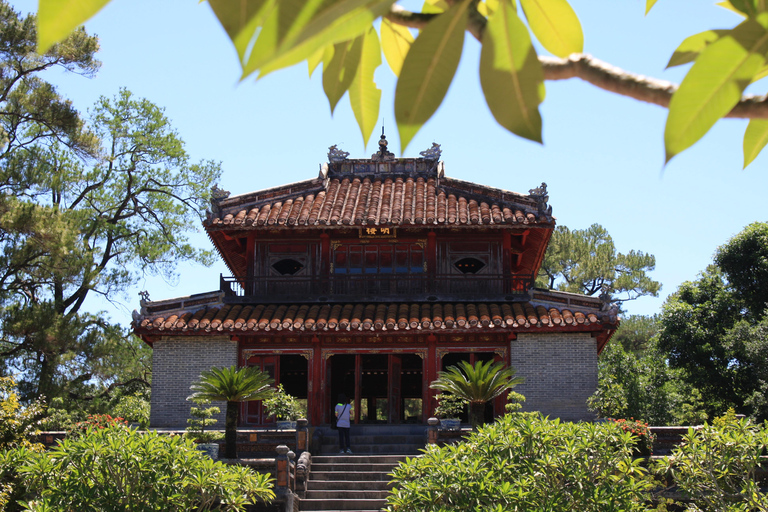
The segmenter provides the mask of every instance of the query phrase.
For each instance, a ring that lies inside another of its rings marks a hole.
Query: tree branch
[[[546,56],[538,57],[543,66],[545,80],[563,80],[573,78],[579,78],[599,88],[641,101],[668,108],[672,94],[677,90],[678,85],[670,82],[628,72],[586,54],[574,54],[564,59]],[[768,98],[764,95],[759,96],[744,96],[726,117],[735,118],[762,119],[768,119]]]

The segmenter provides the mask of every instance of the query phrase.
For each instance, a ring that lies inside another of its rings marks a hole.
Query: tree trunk
[[[473,430],[480,426],[484,425],[485,408],[485,402],[470,402],[470,420]]]
[[[42,360],[40,364],[40,368],[38,377],[37,398],[39,399],[44,397],[45,402],[49,403],[52,397],[56,396],[53,383],[58,364],[58,358],[46,353],[42,353]]]
[[[226,407],[225,434],[225,458],[232,459],[237,459],[237,448],[236,444],[237,436],[237,426],[239,414],[239,403],[228,401]]]

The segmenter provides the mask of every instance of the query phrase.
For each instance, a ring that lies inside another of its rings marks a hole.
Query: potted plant
[[[276,429],[288,429],[296,427],[296,420],[300,418],[304,413],[303,407],[297,398],[285,392],[282,383],[274,391],[271,396],[263,401],[264,408],[269,416],[274,416],[276,420]]]
[[[194,440],[197,444],[197,448],[205,453],[212,459],[218,459],[219,445],[216,441],[223,438],[222,433],[217,431],[206,431],[206,428],[216,424],[218,420],[211,416],[220,413],[220,408],[215,406],[207,407],[211,401],[200,398],[193,398],[190,400],[195,403],[190,410],[191,418],[186,420],[189,425],[186,429],[186,436]]]
[[[444,392],[437,395],[438,405],[434,412],[436,416],[440,418],[440,425],[443,430],[459,430],[461,421],[459,417],[467,404],[467,400],[459,396],[449,393]]]

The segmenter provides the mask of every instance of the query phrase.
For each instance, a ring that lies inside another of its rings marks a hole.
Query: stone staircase
[[[426,444],[427,425],[354,425],[351,430],[350,441],[354,454],[365,455],[417,455]],[[320,450],[313,446],[313,456],[338,454],[339,448],[337,431],[324,427],[320,434]]]
[[[351,443],[354,454],[338,454],[338,433],[330,429],[322,432],[320,454],[313,456],[305,496],[299,500],[299,511],[380,511],[385,505],[393,468],[410,456],[416,456],[425,444],[425,427],[421,425],[363,425],[353,427],[351,433]]]

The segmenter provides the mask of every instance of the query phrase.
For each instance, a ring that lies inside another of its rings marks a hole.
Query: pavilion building
[[[428,387],[440,371],[460,361],[495,360],[513,366],[526,381],[515,389],[527,397],[524,408],[567,420],[592,419],[585,402],[597,387],[597,358],[618,325],[617,309],[600,298],[533,288],[555,223],[545,184],[521,194],[447,177],[437,144],[416,158],[394,158],[383,134],[377,152],[369,159],[352,159],[333,145],[317,178],[279,187],[233,196],[216,188],[204,228],[232,275],[222,277],[217,291],[158,301],[141,300],[141,312],[134,312],[133,331],[153,348],[152,427],[183,427],[189,414],[189,385],[211,366],[256,366],[270,373],[289,393],[307,402],[310,425],[328,424],[339,392],[353,399],[355,423],[425,423],[435,409],[435,391]],[[243,405],[242,426],[262,426],[270,423],[258,401]],[[487,406],[488,417],[504,413],[504,396]]]

